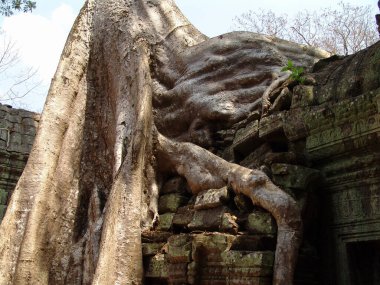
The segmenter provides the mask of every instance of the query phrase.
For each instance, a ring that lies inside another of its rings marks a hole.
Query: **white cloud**
[[[15,41],[19,51],[20,60],[26,65],[38,68],[41,78],[45,84],[48,84],[54,73],[69,30],[75,18],[74,12],[69,5],[61,4],[58,8],[53,11],[51,16],[48,18],[33,14],[19,14],[5,19],[2,28]]]
[[[40,86],[36,88],[25,97],[10,101],[4,101],[3,103],[11,104],[15,107],[23,107],[35,111],[41,111],[46,97],[51,80],[54,75],[58,62],[68,34],[74,21],[76,16],[72,8],[66,4],[62,4],[51,12],[50,16],[46,17],[33,13],[21,13],[4,19],[1,27],[8,37],[14,42],[17,49],[19,60],[16,69],[8,72],[8,78],[0,78],[0,88],[1,94],[6,92],[14,79],[9,73],[20,74],[30,67],[37,71],[37,76],[33,79],[32,84],[36,82],[41,82]],[[19,90],[19,94],[23,94],[29,89],[26,85],[23,90]]]

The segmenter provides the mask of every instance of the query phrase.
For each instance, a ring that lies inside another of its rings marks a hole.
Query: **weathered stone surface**
[[[160,242],[162,243],[142,243],[142,252],[144,256],[151,256],[155,255],[161,251],[165,244],[165,243]]]
[[[189,229],[195,231],[193,230],[220,231],[229,231],[235,228],[236,224],[234,220],[230,217],[225,215],[229,210],[224,206],[220,207],[206,210],[195,211],[192,222],[188,226]]]
[[[186,234],[182,234],[180,235],[174,235],[169,238],[168,243],[168,252],[167,257],[170,263],[186,263],[191,262],[192,250],[192,239],[191,235]]]
[[[241,213],[246,213],[252,211],[253,207],[252,201],[250,199],[243,195],[236,195],[234,198],[234,202],[236,206]]]
[[[252,252],[230,251],[226,251],[221,254],[223,261],[227,264],[232,265],[235,267],[246,267],[244,268],[253,267],[273,267],[274,259],[274,251],[266,251],[258,252],[260,251]]]
[[[273,259],[273,252],[240,252],[240,256],[237,251],[230,251],[233,242],[236,238],[232,235],[216,233],[198,234],[193,236],[193,241],[192,262],[188,264],[188,284],[200,284],[196,282],[203,284],[267,284],[271,284],[271,279]],[[245,255],[249,255],[246,261],[244,258]]]
[[[179,207],[184,206],[189,199],[189,198],[179,193],[171,193],[173,194],[169,194],[163,195],[159,197],[158,210],[160,214],[163,214],[168,212],[175,213]]]
[[[259,141],[259,121],[257,120],[252,122],[251,122],[244,128],[240,129],[236,132],[235,137],[233,143],[233,148],[235,152],[239,152],[245,154],[245,153],[249,153],[249,150],[256,145]]]
[[[155,256],[148,258],[145,267],[145,273],[144,273],[146,278],[168,278],[168,265],[165,254],[156,254]]]
[[[237,234],[238,230],[239,230],[239,226],[236,221],[237,221],[237,217],[230,213],[224,213],[222,217],[222,223],[221,221],[220,231],[222,232],[226,232],[230,233]]]
[[[380,162],[379,149],[380,138],[379,103],[380,93],[378,88],[361,94],[359,89],[354,93],[349,90],[350,83],[348,79],[344,85],[331,87],[332,81],[322,89],[317,86],[318,90],[314,90],[317,102],[324,102],[330,100],[329,104],[323,104],[303,113],[303,122],[308,131],[305,147],[308,155],[309,162],[314,164],[324,177],[323,188],[319,189],[322,196],[322,212],[323,230],[324,236],[321,242],[325,245],[320,253],[321,259],[320,264],[327,283],[340,285],[349,284],[354,276],[370,276],[378,270],[367,265],[366,274],[355,268],[347,268],[348,259],[361,265],[367,258],[361,253],[376,248],[376,245],[368,243],[368,239],[379,241],[378,230],[380,226],[380,213],[379,209],[380,185],[378,178],[380,174],[380,170],[378,166]],[[346,71],[356,73],[362,69],[356,69]],[[357,246],[356,256],[350,255]]]
[[[275,164],[280,163],[295,165],[303,165],[306,163],[306,159],[304,155],[298,154],[298,155],[293,152],[289,151],[288,152],[284,152],[268,153],[265,157],[265,162],[264,160],[265,165],[271,165]],[[272,170],[271,173],[272,175]]]
[[[168,281],[169,284],[178,285],[187,284],[188,282],[188,263],[170,263],[168,267],[169,271],[168,277],[169,283]]]
[[[304,163],[316,165],[326,177],[326,185],[327,199],[331,204],[329,208],[334,210],[331,226],[339,226],[339,230],[335,229],[335,236],[347,236],[347,227],[366,229],[365,234],[373,238],[374,226],[378,222],[379,178],[378,156],[371,154],[378,152],[378,127],[379,97],[367,105],[359,122],[359,104],[352,98],[361,94],[352,93],[351,87],[324,88],[324,81],[315,82],[315,86],[295,86],[291,111],[278,113],[289,108],[290,90],[276,93],[269,117],[260,118],[261,96],[268,84],[277,74],[287,56],[297,59],[302,49],[267,37],[251,40],[251,36],[231,34],[210,40],[211,44],[197,45],[185,38],[186,44],[196,46],[173,63],[180,66],[176,71],[174,67],[168,69],[173,77],[154,78],[155,90],[157,95],[154,113],[157,130],[166,136],[192,142],[216,152],[225,151],[218,148],[229,144],[236,129],[237,131],[233,145],[225,152],[231,159],[253,168],[262,166],[261,161],[272,169],[276,183],[284,187],[296,189],[306,189],[315,172],[295,164],[300,163],[298,153],[287,150],[288,140],[295,142],[306,139],[307,151],[311,160]],[[249,240],[237,242],[238,238],[225,235],[200,236],[192,234],[169,239],[168,255],[172,263],[166,266],[165,255],[157,255],[149,260],[147,277],[161,279],[162,283],[179,284],[270,284],[271,266],[273,262],[253,250],[257,245],[253,242],[248,246]],[[184,193],[181,180],[165,184],[161,191],[160,210],[161,222],[158,228],[162,230],[172,230],[172,220],[184,228],[190,223],[194,229],[228,231],[236,234],[238,227],[230,211],[221,207],[206,211],[204,209],[220,206],[220,196],[214,204],[211,200],[198,207],[194,217],[190,208],[183,210],[180,194]],[[17,148],[25,141],[30,145],[33,126],[29,126],[29,119],[24,119],[28,127],[23,129],[28,136],[21,136],[21,127],[15,125],[12,138],[8,130],[0,134],[2,146],[8,147],[8,141]],[[276,236],[268,226],[270,219],[254,213],[250,215],[252,227],[256,233],[266,232]],[[230,55],[238,54],[245,49],[248,44],[248,64],[244,64],[244,57],[239,55],[238,67],[233,71],[224,59],[233,64],[236,58]],[[158,47],[159,56],[152,53],[150,69],[156,65],[165,67],[165,54],[161,55]],[[336,107],[332,99],[341,99],[341,89],[351,105]],[[259,157],[256,145],[261,145],[268,141],[268,152]],[[360,76],[348,78],[354,82],[369,86],[368,80]],[[160,245],[143,249],[146,255],[153,255]],[[168,34],[163,27],[161,35],[175,36],[177,32],[182,35],[182,27]],[[8,180],[14,179],[16,170],[12,170],[2,176]],[[8,120],[14,124],[20,123],[20,118],[10,115]],[[214,130],[222,138],[222,142],[213,141]],[[252,45],[258,45],[260,57],[252,51]],[[369,114],[368,110],[373,109],[377,101],[377,113]],[[94,113],[102,126],[104,122],[99,113]],[[355,233],[355,241],[361,238],[362,230]],[[299,117],[291,117],[290,113],[295,114],[297,109],[301,110]],[[158,6],[148,1],[145,8]],[[343,72],[330,77],[335,81]],[[252,109],[259,115],[252,120]],[[175,124],[185,114],[186,120]],[[367,222],[366,226],[358,225],[358,221]],[[358,117],[349,117],[348,113],[355,113]],[[234,130],[224,130],[232,124]],[[276,140],[280,140],[282,146],[275,145]],[[23,167],[18,162],[17,173]],[[361,74],[360,68],[354,68],[356,73]],[[262,52],[266,60],[262,66]],[[287,165],[273,165],[284,161]],[[349,248],[344,240],[342,248]],[[163,70],[154,70],[156,76]],[[216,65],[211,67],[206,62],[211,62]],[[314,114],[324,122],[309,115]],[[318,95],[316,88],[324,92]],[[252,63],[261,67],[252,68]],[[320,107],[310,105],[326,104]],[[143,234],[143,240],[150,237]],[[374,57],[374,62],[378,63],[378,58]],[[222,174],[222,182],[227,182]],[[355,60],[364,58],[358,55]],[[356,158],[352,159],[353,150]],[[268,48],[269,57],[265,52]]]
[[[233,146],[232,146],[225,148],[222,154],[221,153],[222,158],[226,160],[227,161],[231,162],[235,162],[236,160],[234,151]]]
[[[259,211],[255,211],[248,216],[248,219],[246,225],[247,230],[250,232],[258,234],[275,234],[277,230],[275,221],[274,220],[270,213],[266,212]]]
[[[351,151],[380,142],[380,113],[378,110],[378,101],[380,97],[380,88],[369,93],[364,94],[351,99],[345,99],[333,105],[319,107],[308,114],[304,117],[305,123],[310,132],[306,142],[306,148],[312,160]]]
[[[231,250],[240,251],[274,251],[276,246],[276,236],[271,234],[269,235],[256,235],[245,234],[241,235],[238,235],[234,240],[231,246]]]
[[[169,180],[165,182],[160,191],[160,194],[164,194],[177,193],[187,194],[190,193],[186,180],[182,177],[179,176],[171,178]]]
[[[292,108],[305,107],[311,105],[315,100],[313,89],[314,89],[314,86],[300,85],[294,86],[293,93],[291,106]]]
[[[161,215],[160,214],[157,230],[162,231],[169,231],[172,227],[172,222],[175,214],[173,213],[166,213]]]
[[[6,209],[6,206],[4,205],[0,205],[0,220],[4,217]]]
[[[250,112],[246,119],[240,121],[232,126],[233,129],[237,130],[241,129],[246,128],[248,124],[258,120],[261,118],[261,110],[255,110],[251,112]],[[236,131],[235,132],[236,134]]]
[[[192,255],[192,259],[198,262],[223,262],[222,253],[230,249],[235,238],[234,235],[219,233],[205,233],[203,234],[197,234],[193,236],[193,242],[192,244],[193,248]]]
[[[200,192],[197,196],[195,202],[194,209],[196,210],[209,209],[221,206],[225,203],[226,203],[229,198],[229,195],[228,190],[226,185],[225,187],[218,189],[211,189]]]
[[[8,194],[9,193],[4,190],[0,188],[0,205],[6,205]]]
[[[178,208],[178,209],[173,218],[173,225],[176,226],[184,228],[187,228],[188,224],[193,220],[194,212],[193,206],[185,206]]]
[[[273,114],[268,116],[261,119],[259,125],[259,137],[261,138],[265,138],[269,136],[271,137],[277,135],[279,131],[283,131],[283,123],[286,112],[280,112],[282,113]]]
[[[26,164],[27,159],[32,146],[39,120],[39,115],[32,112],[19,109],[14,109],[9,106],[0,104],[0,204],[5,205],[7,202]],[[0,223],[2,218],[0,213]],[[2,209],[3,213],[5,208]]]
[[[308,110],[307,108],[298,108],[296,109],[292,109],[285,114],[283,127],[285,135],[290,142],[291,142],[306,138],[308,134],[308,129],[304,121],[304,117]]]
[[[318,170],[296,165],[276,163],[272,165],[273,181],[278,185],[287,188],[302,190],[306,190],[310,183],[314,182],[320,177],[320,173]]]
[[[241,165],[250,168],[255,169],[260,167],[264,162],[267,153],[271,153],[273,151],[268,143],[265,143],[251,150],[251,153],[250,153],[243,158],[239,163]]]
[[[167,242],[168,238],[173,234],[168,232],[155,230],[156,231],[144,230],[146,231],[142,231],[141,238],[142,236],[142,242],[147,243],[154,243]]]

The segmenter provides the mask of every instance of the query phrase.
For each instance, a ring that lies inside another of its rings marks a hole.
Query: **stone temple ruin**
[[[39,115],[35,113],[18,109],[14,109],[7,105],[0,105],[0,168],[1,172],[0,177],[0,221],[1,221],[5,212],[7,203],[18,180],[24,168],[35,137],[39,119]]]
[[[317,96],[314,85],[288,86],[288,92],[279,92],[271,99],[274,103],[267,116],[262,118],[256,113],[225,130],[218,131],[218,146],[223,150],[222,157],[250,168],[262,168],[270,175],[275,183],[293,195],[304,209],[305,229],[304,241],[300,251],[295,280],[295,284],[379,284],[380,280],[380,178],[380,93],[379,89],[363,93],[343,93],[341,98],[328,97],[322,92]],[[270,214],[255,206],[243,196],[236,196],[227,188],[209,190],[194,196],[190,196],[185,180],[180,177],[170,177],[160,191],[159,208],[160,219],[155,231],[143,233],[143,248],[146,284],[271,284],[273,258],[276,240],[276,225]],[[1,144],[1,208],[2,212],[28,157],[39,118],[36,114],[2,105],[0,110]],[[318,65],[313,68],[318,73]]]
[[[302,209],[304,235],[298,258],[294,281],[298,285],[371,285],[380,284],[380,78],[380,42],[354,55],[343,57],[335,56],[320,60],[310,68],[304,85],[287,79],[267,93],[265,109],[251,111],[249,115],[213,133],[212,144],[208,146],[215,154],[229,161],[251,169],[260,169],[269,176],[274,183],[293,197]],[[211,189],[192,195],[186,180],[180,175],[166,176],[159,190],[158,213],[153,229],[142,231],[142,248],[145,284],[156,285],[162,284],[257,285],[272,285],[274,255],[276,247],[277,225],[271,214],[253,203],[243,195],[235,194],[230,185],[217,189]],[[26,111],[13,109],[3,105],[0,109],[0,163],[1,171],[0,192],[1,196],[0,217],[5,209],[7,201],[27,159],[39,119],[38,115]]]

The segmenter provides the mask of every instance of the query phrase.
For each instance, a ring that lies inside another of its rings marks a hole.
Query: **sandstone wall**
[[[225,130],[219,130],[214,136],[215,140],[214,151],[226,159],[249,168],[258,168],[266,172],[278,186],[293,195],[303,209],[304,233],[294,284],[311,285],[315,284],[338,285],[380,284],[380,253],[380,92],[378,44],[355,55],[347,57],[334,57],[320,62],[302,85],[290,81],[270,94],[268,113],[263,115],[258,111],[253,112],[245,119]],[[276,228],[270,214],[252,204],[243,197],[235,196],[226,188],[208,190],[192,197],[180,177],[168,179],[160,191],[159,208],[160,218],[155,229],[143,235],[143,251],[148,284],[271,284]]]
[[[35,113],[20,109],[14,109],[7,105],[0,104],[0,222],[5,212],[7,203],[18,180],[24,168],[35,137],[39,119],[39,115]]]
[[[302,85],[290,81],[269,95],[271,104],[267,114],[263,115],[260,111],[254,111],[245,119],[224,130],[219,130],[215,133],[213,151],[228,160],[250,168],[259,168],[268,174],[277,185],[294,196],[302,207],[305,226],[304,242],[301,248],[295,280],[296,285],[340,285],[379,284],[380,209],[380,98],[379,55],[377,45],[352,57],[330,59],[320,62],[312,74],[316,79],[309,79]],[[159,205],[159,218],[153,229],[142,233],[146,284],[272,284],[274,250],[276,245],[276,226],[270,214],[254,205],[242,196],[236,196],[228,188],[210,189],[192,197],[184,179],[178,176],[167,177],[160,190]],[[39,118],[37,114],[0,105],[0,219],[3,214],[9,197],[26,162],[35,134]],[[375,65],[362,64],[367,55]]]

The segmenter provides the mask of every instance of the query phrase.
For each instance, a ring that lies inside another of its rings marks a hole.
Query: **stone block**
[[[7,142],[3,140],[0,139],[0,149],[7,149]]]
[[[25,135],[32,136],[34,139],[34,137],[36,133],[36,128],[37,127],[33,126],[24,125],[23,128],[23,134]]]
[[[343,100],[333,105],[325,106],[315,109],[308,113],[305,113],[304,120],[305,124],[309,130],[310,135],[307,138],[306,147],[311,159],[319,159],[345,153],[372,145],[380,142],[380,116],[376,102],[380,95],[372,92],[355,97]]]
[[[235,162],[236,158],[235,160],[235,154],[232,146],[225,148],[223,152],[222,157],[223,159],[229,162]]]
[[[19,150],[22,144],[22,135],[19,133],[11,132],[10,139],[10,143],[9,147],[11,150],[19,152]]]
[[[10,134],[10,132],[6,129],[5,129],[2,127],[1,126],[0,133],[0,140],[5,141],[3,142],[7,142],[8,141],[8,137]]]
[[[256,121],[260,119],[261,117],[261,110],[255,110],[248,115],[246,119],[238,122],[231,127],[236,130],[244,128],[250,123],[254,121]]]
[[[340,124],[336,124],[331,128],[323,130],[315,131],[307,138],[306,145],[306,149],[313,159],[322,158],[362,148],[380,141],[380,114],[372,116],[365,119],[356,118],[352,118],[352,121]]]
[[[318,170],[296,165],[277,163],[271,165],[273,177],[273,182],[277,185],[282,187],[287,188],[302,190],[307,190],[310,183],[314,182],[320,177],[320,173]]]
[[[241,267],[245,268],[256,267],[273,267],[274,261],[274,251],[257,251],[253,252],[231,251],[226,251],[221,254],[223,261],[228,265],[232,265],[235,267]]]
[[[272,137],[277,135],[278,133],[283,131],[284,120],[285,114],[286,116],[286,111],[283,112],[275,114],[265,117],[260,120],[259,129],[259,137],[261,138]]]
[[[227,186],[222,188],[218,189],[211,189],[200,192],[196,197],[194,208],[196,210],[209,209],[221,206],[228,201],[229,197]]]
[[[172,228],[172,224],[173,218],[175,214],[173,213],[168,213],[160,215],[159,219],[159,223],[157,229],[160,231],[167,231],[171,229]]]
[[[144,267],[145,271],[145,277],[148,278],[167,278],[168,276],[168,265],[165,254],[157,254],[156,255],[147,259],[146,264]]]
[[[228,232],[233,231],[237,226],[233,216],[225,215],[228,213],[228,209],[224,206],[216,208],[205,210],[195,211],[192,222],[187,226],[191,230],[195,230],[216,231],[224,231]]]
[[[228,280],[228,284],[231,285],[272,285],[272,278],[270,277],[258,277],[246,276],[242,276],[241,272],[244,271],[240,268],[236,268],[233,270],[237,272],[234,275],[229,277]],[[257,270],[256,268],[251,268],[253,269],[248,269],[248,272]],[[261,271],[262,271],[262,269],[258,269]],[[232,271],[231,270],[231,275],[232,275]]]
[[[186,180],[183,177],[177,176],[178,177],[174,177],[165,182],[163,186],[160,191],[160,194],[180,193],[184,193],[183,194],[187,193],[191,193],[191,192],[188,187]]]
[[[303,139],[309,134],[308,129],[304,121],[304,117],[308,110],[302,109],[293,109],[288,112],[285,115],[283,128],[286,136],[289,141],[294,141],[298,140]]]
[[[258,120],[257,120],[250,123],[244,128],[240,129],[236,132],[234,140],[232,146],[234,152],[238,152],[242,154],[248,154],[259,142],[259,124]]]
[[[0,178],[0,180],[8,180],[10,175],[9,170],[10,172],[10,168],[6,167],[1,167]]]
[[[14,133],[24,134],[23,126],[20,124],[14,123],[13,125],[12,123],[11,130]]]
[[[26,126],[30,126],[37,127],[38,125],[38,123],[36,119],[31,117],[26,117],[22,119],[22,124]]]
[[[199,265],[197,262],[193,261],[194,262],[189,263],[187,269],[187,282],[184,282],[185,285],[187,283],[191,285],[195,285],[199,283],[198,281],[199,277]]]
[[[191,261],[192,251],[192,239],[191,235],[185,234],[179,234],[181,235],[177,235],[171,236],[168,240],[168,249],[167,258],[170,263],[187,263]]]
[[[179,207],[183,206],[184,205],[188,202],[189,198],[179,193],[171,193],[173,194],[169,194],[163,195],[159,197],[158,210],[160,214],[166,213],[168,212],[175,213]]]
[[[8,196],[8,192],[4,190],[0,189],[0,205],[6,205]]]
[[[232,244],[236,237],[234,235],[223,233],[219,233],[210,233],[194,234],[192,241],[192,260],[199,261],[200,257],[202,262],[222,262],[223,260],[221,254],[226,251],[230,249]]]
[[[0,109],[0,119],[4,119],[8,113],[3,110]]]
[[[293,88],[293,94],[292,99],[291,108],[304,107],[312,105],[316,98],[314,94],[314,86],[306,85],[298,85]]]
[[[194,210],[192,206],[179,207],[173,218],[173,225],[176,226],[184,228],[187,228],[188,224],[193,220],[194,212]]]
[[[276,245],[276,235],[255,235],[246,234],[237,236],[233,243],[231,247],[231,250],[244,251],[275,251]]]
[[[155,230],[154,231],[148,230],[144,230],[141,234],[143,244],[144,243],[166,243],[168,239],[168,238],[173,234],[168,232]]]
[[[258,125],[258,120],[257,120],[250,123],[245,127],[238,130],[235,135],[233,143],[236,146],[246,142],[246,141],[251,140],[257,137],[258,135],[258,129],[259,123]]]
[[[5,214],[6,210],[7,207],[3,205],[0,205],[0,222],[2,220]]]
[[[234,197],[234,202],[240,213],[247,213],[253,210],[253,204],[252,202],[247,196],[240,194],[239,194]]]
[[[142,252],[144,256],[153,256],[160,252],[164,246],[166,244],[164,243],[142,243]]]
[[[266,212],[258,211],[253,211],[248,217],[246,225],[246,228],[249,232],[259,234],[275,234],[277,230],[276,223],[274,219],[270,213]]]
[[[8,105],[4,104],[0,104],[0,110],[5,112],[6,113],[10,113],[8,112],[12,111],[12,107]]]
[[[164,283],[164,284],[177,285],[188,284],[188,263],[169,263],[168,270],[169,270],[168,283]]]
[[[221,221],[220,231],[222,232],[226,232],[234,234],[237,234],[239,229],[239,226],[236,221],[237,221],[237,217],[230,213],[224,213],[222,217],[222,223]]]
[[[6,120],[12,123],[22,124],[21,123],[21,118],[17,113],[11,112],[10,112],[6,118]]]
[[[249,168],[254,169],[259,168],[264,162],[266,154],[272,152],[272,148],[271,147],[268,143],[264,143],[256,148],[248,155],[242,160],[239,163],[239,165]]]

